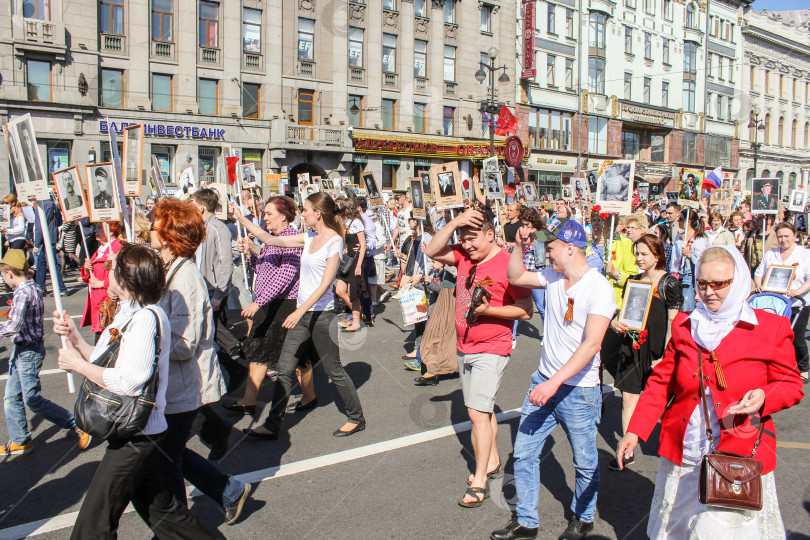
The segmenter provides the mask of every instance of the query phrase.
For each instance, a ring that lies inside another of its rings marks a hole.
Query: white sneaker
[[[398,292],[392,296],[391,297],[392,299],[396,299],[397,300],[401,298],[401,294],[402,293]]]
[[[515,339],[513,339],[512,342],[512,349],[513,351],[516,347],[517,340]]]
[[[379,301],[380,303],[384,302],[391,297],[391,292],[387,290],[380,295]]]

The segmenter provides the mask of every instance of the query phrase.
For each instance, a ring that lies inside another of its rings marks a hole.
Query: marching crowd
[[[488,201],[474,176],[470,208],[450,210],[424,205],[425,218],[417,218],[408,193],[399,192],[382,207],[370,208],[365,198],[312,193],[298,206],[290,197],[273,195],[263,202],[247,189],[228,207],[228,222],[217,218],[219,194],[205,187],[181,199],[147,200],[146,211],[137,212],[131,243],[121,239],[122,223],[60,223],[60,211],[49,201],[41,202],[64,265],[76,264],[88,289],[85,311],[78,326],[64,313],[54,312],[53,331],[65,338],[58,366],[85,377],[87,384],[116,396],[141,397],[154,384],[154,398],[135,434],[107,439],[107,448],[79,512],[72,538],[113,538],[126,505],[131,503],[158,538],[211,538],[186,506],[186,480],[222,507],[227,525],[238,521],[251,487],[215,464],[228,450],[230,428],[213,406],[218,403],[229,413],[254,415],[260,386],[271,380],[272,401],[263,424],[242,431],[251,438],[276,440],[284,429],[284,416],[318,408],[311,369],[319,362],[338,391],[347,419],[333,434],[346,438],[367,428],[361,398],[342,365],[338,334],[374,326],[377,305],[416,289],[424,294],[428,318],[414,325],[403,367],[416,372],[415,386],[434,386],[458,376],[470,422],[475,464],[457,504],[470,508],[481,506],[490,495],[489,481],[502,476],[508,464],[499,454],[494,410],[498,389],[518,337],[518,323],[541,314],[543,349],[529,381],[512,456],[517,498],[514,517],[491,539],[536,539],[539,527],[540,454],[549,435],[561,424],[572,448],[575,480],[571,520],[559,539],[583,539],[593,530],[600,477],[596,439],[607,373],[622,396],[621,441],[608,468],[617,475],[633,464],[638,440],[647,440],[660,421],[659,468],[647,531],[651,538],[785,538],[774,482],[776,438],[772,415],[801,401],[809,370],[805,332],[810,312],[810,255],[789,214],[753,214],[746,199],[727,217],[703,206],[683,209],[675,202],[635,201],[632,215],[610,215],[583,200],[527,205],[525,200]],[[90,444],[90,422],[43,398],[38,375],[44,359],[45,260],[39,220],[27,226],[21,203],[12,195],[3,200],[13,208],[0,271],[13,296],[7,322],[0,324],[0,336],[13,340],[4,405],[10,441],[0,449],[0,455],[24,454],[33,450],[25,408],[76,434],[83,450]],[[757,462],[761,509],[702,501],[701,467],[718,451],[748,456]],[[748,296],[761,290],[772,265],[795,269],[784,293],[790,303],[789,318],[750,306]],[[243,341],[232,335],[227,312],[247,279],[250,301],[238,306],[249,328]],[[643,314],[643,327],[632,328],[621,316],[625,299]],[[206,458],[186,447],[200,418],[199,436],[211,451]],[[645,305],[636,305],[630,285],[648,283],[652,291]],[[84,340],[77,327],[91,327],[92,343]]]

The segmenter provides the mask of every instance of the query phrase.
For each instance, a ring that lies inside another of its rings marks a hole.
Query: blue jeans
[[[694,310],[696,306],[695,294],[696,294],[693,276],[693,269],[691,261],[687,261],[684,265],[680,278],[680,283],[682,288],[683,300],[681,311],[686,312],[690,312]]]
[[[192,426],[198,410],[165,415],[168,427],[163,444],[163,458],[161,462],[161,472],[168,491],[183,504],[187,502],[184,478],[206,495],[224,507],[229,506],[239,499],[244,490],[244,483],[233,476],[224,473],[215,465],[198,454],[186,448],[186,444],[191,436]]]
[[[597,495],[600,478],[596,442],[598,424],[601,418],[601,387],[580,387],[561,385],[555,395],[541,407],[534,406],[528,399],[534,387],[548,379],[538,371],[535,371],[522,408],[520,424],[514,447],[514,472],[518,501],[516,509],[518,521],[522,526],[536,528],[539,524],[538,510],[540,481],[540,454],[547,438],[558,424],[562,425],[572,448],[575,473],[575,492],[571,507],[572,512],[582,521],[593,522],[595,517]]]
[[[45,398],[41,394],[41,384],[39,375],[45,356],[45,348],[43,342],[25,345],[15,345],[9,361],[9,372],[5,390],[4,405],[9,438],[18,445],[23,445],[31,442],[31,434],[28,428],[25,411],[25,405],[34,413],[39,414],[51,422],[62,428],[69,429],[76,427],[73,414],[69,411]]]
[[[44,245],[37,246],[40,253],[35,254],[35,282],[43,292],[46,291],[46,276],[48,272],[48,263]],[[60,290],[63,294],[67,291],[60,269],[60,260],[57,254],[55,244],[53,244],[53,248],[55,259],[56,276]]]
[[[542,318],[545,320],[545,289],[532,289],[533,298],[536,306]]]

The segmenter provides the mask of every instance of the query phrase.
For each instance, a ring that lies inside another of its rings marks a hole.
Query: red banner
[[[524,79],[530,79],[536,76],[535,54],[534,50],[535,24],[535,14],[536,6],[534,0],[523,0],[524,19],[523,30],[523,42],[522,46],[523,52],[523,68],[521,76]]]
[[[495,134],[500,136],[507,135],[516,131],[517,118],[512,114],[508,107],[504,105],[501,109],[499,117],[497,121]]]
[[[227,168],[228,180],[229,184],[233,185],[237,177],[237,173],[236,168],[239,162],[239,157],[226,157],[226,164]]]

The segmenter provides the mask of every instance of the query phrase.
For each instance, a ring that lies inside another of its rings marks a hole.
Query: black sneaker
[[[567,527],[558,538],[558,540],[583,540],[593,530],[594,526],[593,522],[585,522],[581,521],[577,518],[570,521]]]
[[[623,470],[619,468],[618,459],[613,459],[608,465],[608,469],[615,471],[620,471]],[[634,455],[629,457],[625,457],[623,461],[623,465],[625,468],[634,464]]]

